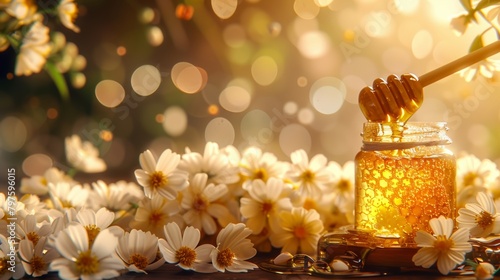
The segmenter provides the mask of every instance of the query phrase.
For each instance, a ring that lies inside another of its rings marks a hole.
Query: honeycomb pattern
[[[456,170],[455,159],[452,154],[412,157],[403,156],[393,153],[360,151],[356,157],[356,188],[355,225],[357,229],[372,231],[378,236],[398,238],[403,243],[412,243],[416,232],[421,229],[431,233],[432,231],[428,223],[430,219],[441,215],[455,219],[456,214],[455,205],[455,176]]]

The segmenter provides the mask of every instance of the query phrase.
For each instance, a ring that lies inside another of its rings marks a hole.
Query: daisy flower
[[[72,184],[76,184],[73,179],[60,170],[54,167],[53,167],[46,170],[43,175],[35,175],[29,178],[22,178],[21,183],[20,189],[21,193],[29,194],[44,195],[48,193],[48,184],[50,183],[55,184],[59,182],[66,182]]]
[[[15,75],[18,76],[24,75],[29,76],[34,73],[40,72],[46,62],[46,60],[51,51],[49,31],[49,28],[40,21],[35,21],[31,25],[29,30],[22,40],[19,53],[17,57],[15,69]]]
[[[13,196],[6,198],[5,194],[2,192],[0,192],[0,235],[3,235],[8,236],[7,228],[8,220],[7,222],[7,217],[11,217],[13,216],[17,217],[20,212],[24,210],[25,207],[23,202],[17,200],[17,197]],[[11,199],[15,199],[15,206],[12,206],[12,202]],[[12,215],[13,210],[14,211],[14,215]],[[16,209],[11,209],[14,208]]]
[[[103,180],[99,180],[96,182],[92,183],[93,191],[90,195],[89,200],[92,204],[92,208],[96,210],[102,207],[105,207],[109,210],[116,213],[129,210],[132,205],[137,203],[144,197],[144,193],[138,185],[132,182],[120,181],[108,185]]]
[[[238,167],[230,162],[227,154],[221,151],[217,143],[211,142],[207,142],[204,151],[203,155],[195,152],[191,152],[189,148],[186,148],[186,153],[182,155],[182,160],[179,165],[179,169],[184,170],[190,174],[190,178],[199,173],[203,173],[207,174],[209,182],[216,184],[230,184],[238,182],[239,178],[238,173]]]
[[[45,221],[49,222],[49,218],[48,213],[49,210],[46,203],[40,201],[40,199],[37,195],[25,194],[20,198],[19,202],[24,203],[24,209],[20,210],[17,214],[18,218],[24,218],[28,215],[33,215],[36,217],[36,221],[40,223],[41,222]]]
[[[474,81],[479,75],[485,78],[489,79],[493,78],[495,72],[500,69],[500,61],[489,58],[485,58],[479,62],[472,65],[472,66],[462,69],[464,70],[459,71],[459,75],[464,78],[466,82]]]
[[[159,195],[154,195],[152,199],[146,197],[140,201],[136,212],[134,218],[130,223],[130,227],[145,231],[149,231],[157,236],[161,236],[163,233],[163,226],[169,222],[175,222],[182,226],[184,225],[184,221],[182,217],[179,213],[181,210],[178,200],[168,200]]]
[[[477,203],[467,203],[464,208],[460,208],[458,212],[460,214],[456,219],[460,228],[464,227],[470,229],[470,233],[472,237],[486,237],[491,234],[496,234],[500,232],[500,215],[497,210],[493,200],[489,195],[483,192],[479,192],[476,197]]]
[[[227,185],[223,184],[216,185],[212,183],[208,183],[208,175],[205,173],[197,173],[193,178],[190,187],[185,191],[183,193],[181,207],[187,211],[182,215],[187,224],[204,231],[207,234],[211,235],[215,233],[217,229],[216,219],[224,217],[228,217],[232,215],[226,206],[216,201],[228,193]]]
[[[20,24],[25,24],[30,22],[30,20],[37,11],[37,5],[33,1],[19,0],[12,0],[10,1],[4,1],[0,6],[7,5],[5,11],[10,15],[20,21]]]
[[[465,155],[459,157],[456,162],[457,166],[456,182],[457,186],[457,207],[463,207],[468,202],[474,202],[477,192],[491,191],[497,182],[500,175],[500,172],[495,163],[488,159],[479,160],[475,155]]]
[[[62,257],[54,260],[50,265],[50,271],[59,271],[59,277],[63,279],[106,279],[116,277],[120,275],[119,270],[124,268],[123,263],[113,255],[118,242],[118,238],[108,230],[101,231],[97,236],[92,246],[89,245],[89,240],[86,229],[80,224],[72,224],[59,233],[55,242],[55,246]]]
[[[54,208],[59,210],[63,210],[65,208],[71,208],[80,209],[86,205],[89,194],[89,189],[85,188],[80,185],[75,185],[73,186],[66,182],[59,182],[55,184],[49,184],[49,192],[50,198]]]
[[[187,173],[176,169],[180,161],[180,156],[169,149],[166,149],[160,156],[160,157],[157,163],[152,153],[148,150],[140,154],[139,158],[140,164],[142,169],[135,170],[135,176],[139,184],[144,187],[145,196],[151,198],[157,193],[166,198],[172,200],[176,198],[178,192],[183,190],[189,185]]]
[[[220,272],[230,271],[231,272],[245,272],[257,268],[257,266],[247,260],[255,256],[257,251],[253,246],[253,243],[247,238],[252,232],[242,223],[235,224],[231,223],[220,231],[216,239],[217,247],[212,249],[210,254],[213,266]]]
[[[153,233],[140,231],[133,229],[129,232],[126,232],[119,240],[116,252],[129,271],[144,273],[147,271],[153,270],[158,268],[166,262],[162,257],[158,257],[158,239]]]
[[[420,230],[416,233],[415,241],[418,247],[421,247],[412,258],[412,260],[416,266],[421,266],[425,268],[429,268],[437,262],[437,267],[441,274],[446,275],[457,265],[463,263],[466,253],[472,251],[472,245],[468,242],[469,236],[469,232],[468,228],[460,228],[453,233],[454,224],[453,219],[441,216],[438,218],[434,218],[429,221],[429,224],[434,234],[432,235],[424,231]]]
[[[268,152],[263,153],[261,149],[256,147],[248,147],[243,153],[242,158],[240,162],[240,172],[244,179],[242,187],[247,190],[252,183],[252,181],[259,179],[265,182],[270,178],[274,177],[277,178],[284,178],[286,171],[287,167],[288,167],[286,163],[278,161],[277,157],[273,154]]]
[[[271,223],[271,228],[273,233],[270,237],[271,242],[274,247],[282,248],[282,252],[287,252],[294,254],[298,252],[311,255],[316,254],[317,243],[324,229],[323,224],[317,211],[313,209],[307,210],[301,207],[296,207],[291,209],[291,211],[283,211],[279,213],[279,220],[275,223]]]
[[[35,215],[28,215],[19,221],[16,226],[16,237],[20,240],[29,240],[33,242],[33,246],[36,246],[38,242],[42,237],[46,237],[51,234],[51,227],[49,223],[43,223],[39,225],[37,223]]]
[[[354,210],[355,179],[354,181],[355,171],[354,172],[355,166],[353,161],[348,161],[342,166],[338,163],[334,161],[330,161],[328,165],[329,172],[333,175],[332,182],[330,187],[333,198],[330,202],[335,205],[340,209],[343,209],[345,213]]]
[[[14,257],[14,260],[12,258],[9,254],[11,253],[10,246],[16,246],[9,241],[3,234],[0,234],[0,279],[21,279],[25,275],[25,271],[18,258]],[[10,261],[14,261],[15,262],[13,267]]]
[[[105,229],[107,229],[111,232],[117,236],[121,236],[124,230],[119,227],[115,226],[110,226],[114,219],[115,214],[103,207],[96,212],[90,209],[83,209],[78,212],[76,216],[76,221],[83,225],[87,233],[89,244],[91,246],[100,232],[101,232]]]
[[[279,210],[288,210],[292,208],[292,206],[289,198],[283,198],[282,195],[285,187],[282,179],[274,178],[270,178],[267,183],[261,180],[254,180],[252,184],[248,189],[248,197],[241,198],[240,203],[241,203],[240,210],[242,215],[246,220],[246,224],[249,229],[252,230],[253,234],[259,234],[265,227],[270,219],[277,219]]]
[[[56,258],[60,257],[56,250],[48,247],[47,244],[47,238],[42,236],[35,245],[31,240],[26,239],[19,241],[19,255],[24,269],[27,274],[33,277],[38,277],[47,274],[49,269],[49,264]]]
[[[87,141],[83,141],[77,134],[65,138],[65,148],[67,161],[76,169],[83,172],[88,173],[96,173],[105,171],[107,168],[106,163],[99,156],[99,151],[91,142]]]
[[[67,28],[72,30],[77,33],[81,30],[78,27],[74,25],[74,20],[76,19],[78,12],[78,8],[77,6],[74,2],[74,0],[61,0],[57,8],[57,11],[62,24]]]
[[[330,184],[332,180],[331,175],[327,167],[327,160],[325,156],[320,154],[316,155],[309,161],[307,153],[303,150],[297,150],[291,154],[291,159],[292,163],[291,168],[286,175],[288,178],[298,186],[299,195],[314,197],[318,197],[322,195],[326,189],[328,184]]]
[[[175,264],[185,270],[192,270],[194,271],[208,273],[217,271],[213,266],[209,264],[210,260],[210,252],[214,247],[209,244],[198,246],[200,239],[200,231],[197,229],[191,226],[186,227],[182,236],[179,226],[175,223],[170,223],[164,226],[164,233],[167,240],[161,239],[158,241],[160,250],[167,263]]]

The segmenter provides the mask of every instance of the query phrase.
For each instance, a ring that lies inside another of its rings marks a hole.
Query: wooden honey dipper
[[[406,122],[420,107],[423,101],[423,87],[427,86],[462,69],[480,61],[490,56],[500,52],[500,41],[495,42],[472,52],[460,58],[423,75],[419,78],[413,74],[403,74],[400,78],[393,74],[388,76],[387,80],[379,78],[375,79],[372,87],[366,87],[361,90],[359,96],[359,105],[362,112],[369,122]]]

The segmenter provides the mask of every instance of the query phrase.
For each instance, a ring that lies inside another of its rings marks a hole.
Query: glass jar
[[[355,229],[359,231],[368,232],[375,236],[394,240],[394,244],[401,246],[414,246],[414,238],[417,231],[422,230],[432,233],[429,223],[430,219],[441,215],[454,219],[456,215],[456,188],[455,184],[456,168],[456,161],[454,155],[445,146],[452,142],[446,134],[447,128],[445,123],[422,123],[415,122],[402,124],[365,123],[363,129],[363,146],[355,158]]]

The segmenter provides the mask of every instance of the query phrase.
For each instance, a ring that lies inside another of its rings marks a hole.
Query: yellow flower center
[[[143,255],[136,253],[134,254],[132,254],[129,259],[129,264],[132,264],[136,266],[137,268],[142,270],[147,267],[148,263],[148,259]]]
[[[187,267],[191,267],[195,261],[197,255],[195,251],[191,248],[185,246],[181,246],[176,252],[176,259],[178,259],[180,264],[181,264]]]
[[[217,258],[217,262],[220,266],[225,267],[231,266],[233,263],[234,253],[228,248],[226,248],[218,253]]]
[[[167,177],[160,171],[154,171],[154,172],[150,174],[149,183],[152,188],[155,189],[162,187],[166,185],[168,181]]]
[[[66,200],[60,200],[62,207],[65,208],[69,209],[70,208],[74,208],[73,204],[70,201]]]
[[[266,215],[270,212],[271,212],[273,208],[273,204],[268,202],[264,202],[262,205],[262,212]]]
[[[45,187],[49,186],[48,185],[48,182],[46,178],[45,177],[41,177],[39,182]]]
[[[76,268],[80,275],[85,274],[93,274],[97,272],[99,268],[99,262],[97,258],[97,257],[92,254],[91,250],[86,250],[88,251],[81,252],[77,258],[75,264]]]
[[[209,204],[208,200],[202,195],[197,195],[194,200],[192,206],[194,210],[201,211],[205,211],[207,208]]]
[[[489,226],[494,222],[494,218],[489,212],[483,211],[479,214],[479,215],[475,217],[476,222],[481,228],[485,229]]]
[[[164,214],[156,211],[151,213],[149,219],[150,223],[155,225],[162,221],[163,220],[163,216]]]
[[[88,225],[83,227],[87,230],[87,233],[90,247],[92,245],[100,231],[100,228],[95,225]]]
[[[43,259],[44,258],[42,258],[38,256],[33,256],[33,258],[31,260],[31,266],[34,273],[36,272],[40,272],[45,270],[47,265]]]
[[[441,253],[445,253],[449,251],[454,245],[454,241],[452,239],[448,239],[446,236],[442,235],[438,235],[436,240],[434,242],[433,247]]]
[[[36,232],[30,232],[26,234],[26,239],[27,239],[33,242],[33,245],[36,246],[38,241],[39,241],[40,237],[39,236]]]
[[[338,182],[337,187],[340,191],[341,192],[349,192],[351,189],[351,182],[348,180],[342,179]]]
[[[307,237],[307,233],[306,229],[303,226],[299,225],[301,226],[296,226],[294,229],[294,234],[296,238],[300,239],[304,239]]]
[[[253,179],[260,179],[264,181],[267,181],[268,177],[267,172],[264,168],[259,168],[255,170],[254,169],[253,175]]]
[[[304,171],[301,175],[301,178],[303,182],[310,182],[314,181],[315,175],[314,173],[309,170]]]
[[[314,199],[308,198],[304,201],[304,202],[302,207],[306,209],[307,210],[316,209],[316,201],[312,200]]]
[[[471,171],[464,175],[463,180],[463,185],[466,186],[470,186],[474,185],[474,182],[478,176],[476,172]]]

